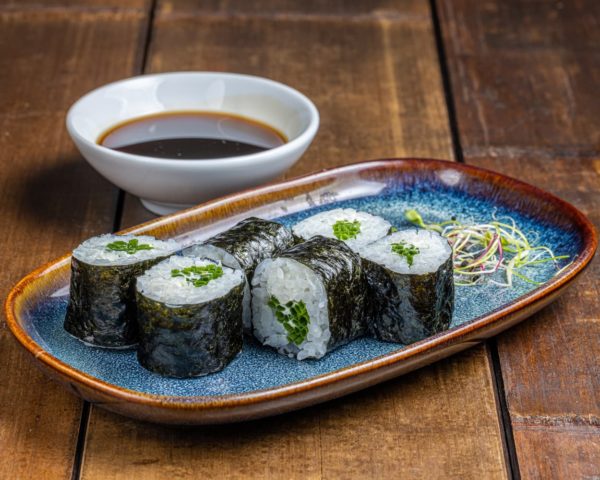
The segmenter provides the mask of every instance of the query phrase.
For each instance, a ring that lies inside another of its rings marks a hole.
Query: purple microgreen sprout
[[[455,284],[461,286],[479,285],[487,282],[504,287],[512,287],[514,278],[535,285],[542,284],[522,273],[523,268],[552,262],[557,269],[554,276],[563,271],[565,267],[559,268],[559,261],[570,257],[566,255],[556,255],[548,246],[535,246],[525,233],[518,228],[514,219],[509,217],[500,222],[493,213],[490,223],[472,224],[463,224],[455,220],[451,220],[439,223],[425,223],[421,215],[415,210],[408,210],[405,214],[405,218],[418,227],[437,232],[447,239],[452,247]]]

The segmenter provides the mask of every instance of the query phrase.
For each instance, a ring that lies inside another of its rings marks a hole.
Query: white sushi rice
[[[184,251],[183,255],[196,258],[206,258],[240,270],[241,266],[238,260],[232,255],[223,249],[209,244],[197,244]],[[246,279],[245,282],[243,304],[243,321],[244,329],[249,332],[251,328],[251,311],[250,300],[251,298],[250,287]]]
[[[306,240],[314,236],[319,235],[330,238],[337,238],[334,233],[333,227],[336,222],[341,221],[353,222],[357,219],[360,223],[360,231],[355,238],[346,240],[345,243],[354,250],[358,250],[362,246],[374,242],[387,234],[391,228],[391,224],[382,218],[368,213],[348,208],[343,209],[339,208],[319,213],[300,222],[293,227],[293,234]]]
[[[409,229],[396,232],[361,248],[359,252],[362,257],[386,267],[397,273],[406,274],[422,274],[435,272],[452,254],[452,250],[447,240],[437,233],[422,229]],[[415,246],[420,252],[413,257],[413,264],[409,266],[407,258],[394,252],[391,244],[403,242]]]
[[[172,256],[149,269],[141,276],[137,278],[137,291],[149,298],[170,306],[200,304],[224,296],[232,289],[245,281],[243,271],[222,266],[223,275],[210,281],[204,286],[196,287],[184,277],[179,276],[173,277],[172,271],[194,266],[219,265],[219,263],[206,259],[177,256]]]
[[[309,268],[292,259],[277,258],[264,260],[256,269],[252,283],[252,320],[255,336],[262,344],[273,347],[283,354],[302,360],[308,358],[322,358],[327,352],[327,346],[331,336],[329,325],[326,290],[320,278]],[[282,304],[292,301],[304,301],[310,318],[309,330],[306,339],[298,346],[288,340],[285,328],[277,319],[268,303],[271,296],[275,296]]]
[[[159,240],[151,236],[120,235],[106,234],[90,238],[83,242],[73,251],[73,255],[76,259],[88,264],[102,266],[117,266],[133,264],[142,261],[152,259],[158,257],[165,257],[172,254],[182,247],[175,240]],[[128,242],[136,238],[140,244],[151,245],[152,249],[140,250],[132,254],[122,251],[115,251],[107,248],[107,245],[116,241],[121,241]]]

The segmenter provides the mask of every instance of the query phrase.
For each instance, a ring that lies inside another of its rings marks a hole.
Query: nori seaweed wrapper
[[[255,270],[259,263],[265,259],[270,258],[294,244],[294,240],[291,231],[286,227],[276,222],[262,219],[255,217],[250,217],[240,222],[231,228],[212,237],[201,244],[208,245],[221,249],[233,256],[239,263],[239,265],[229,265],[224,262],[230,268],[243,268],[249,283],[251,281]],[[184,256],[194,256],[194,244],[183,251]]]
[[[435,272],[423,274],[405,274],[395,272],[377,263],[363,258],[363,265],[368,285],[368,300],[366,310],[366,315],[370,333],[380,340],[410,344],[447,329],[451,322],[454,305],[454,288],[452,259],[451,255]]]
[[[137,353],[140,364],[147,369],[162,375],[180,378],[186,378],[204,375],[221,370],[242,350],[242,300],[244,283],[240,283],[221,297],[198,304],[178,306],[170,306],[147,297],[138,291],[137,297],[140,340]]]
[[[68,305],[64,326],[65,330],[86,343],[96,346],[111,348],[121,348],[135,345],[138,341],[136,317],[135,288],[135,278],[167,256],[162,256],[125,265],[92,265],[77,259],[73,256],[71,262],[70,300]]]
[[[317,274],[323,283],[327,295],[329,327],[331,334],[327,347],[329,351],[352,340],[364,335],[367,330],[364,314],[364,309],[366,297],[366,286],[360,256],[351,249],[342,241],[321,236],[316,236],[281,253],[279,257],[292,259],[304,265]]]

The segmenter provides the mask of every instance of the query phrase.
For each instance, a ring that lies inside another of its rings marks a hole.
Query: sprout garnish
[[[569,258],[568,254],[556,256],[548,246],[534,246],[530,240],[517,226],[514,220],[508,216],[506,222],[501,222],[492,214],[493,222],[478,224],[463,224],[453,219],[439,223],[425,223],[417,210],[409,210],[404,213],[406,219],[417,226],[440,233],[443,237],[447,238],[452,247],[453,253],[454,281],[456,285],[465,286],[478,285],[487,282],[500,286],[511,287],[515,277],[534,285],[543,284],[528,277],[519,271],[526,267],[553,262],[559,273],[564,267],[559,269],[558,261]],[[494,279],[497,272],[502,272],[504,277],[503,282]]]

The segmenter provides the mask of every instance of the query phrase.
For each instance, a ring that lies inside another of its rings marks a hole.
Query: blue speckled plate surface
[[[62,325],[66,310],[67,296],[59,296],[40,303],[31,313],[32,333],[37,342],[53,355],[76,368],[105,381],[125,388],[152,394],[186,396],[231,394],[270,388],[307,379],[380,356],[399,349],[402,345],[387,343],[368,338],[361,339],[339,348],[320,360],[297,361],[280,355],[251,341],[246,341],[242,353],[223,371],[204,377],[186,380],[167,378],[147,371],[138,364],[134,350],[114,351],[86,346],[66,333]],[[579,247],[578,239],[568,232],[536,221],[508,208],[498,206],[488,200],[475,198],[450,188],[439,188],[426,183],[408,188],[403,184],[392,184],[377,195],[370,195],[363,198],[334,202],[325,206],[317,206],[292,214],[276,218],[288,226],[320,211],[338,207],[350,207],[381,216],[399,228],[411,226],[403,219],[406,209],[415,208],[429,221],[440,221],[455,216],[463,222],[487,222],[494,211],[497,216],[511,216],[523,230],[532,234],[559,254],[576,255]],[[494,310],[534,289],[533,285],[517,279],[513,288],[503,288],[492,285],[456,288],[456,303],[452,326],[457,326]],[[554,275],[556,268],[547,264],[537,268],[529,274],[538,281],[546,281]]]
[[[363,338],[339,348],[319,360],[295,361],[246,339],[242,354],[221,372],[194,379],[170,379],[147,371],[139,365],[134,350],[105,350],[84,345],[63,330],[68,291],[68,259],[63,259],[26,277],[14,289],[6,304],[8,324],[21,343],[61,380],[70,382],[74,390],[84,388],[83,396],[106,404],[107,408],[132,416],[169,423],[211,423],[259,417],[319,402],[405,372],[464,348],[519,321],[555,297],[589,262],[596,247],[596,235],[586,218],[573,207],[543,191],[491,172],[448,162],[424,160],[395,160],[359,164],[232,196],[128,230],[176,238],[186,245],[202,240],[251,215],[278,219],[288,226],[322,210],[340,207],[351,207],[384,217],[398,228],[408,227],[403,214],[408,209],[417,209],[426,221],[435,222],[455,217],[462,222],[487,222],[493,217],[509,216],[537,242],[548,246],[558,255],[569,255],[571,264],[555,277],[556,266],[545,264],[525,273],[543,285],[539,287],[517,279],[512,289],[490,285],[456,288],[455,310],[451,329],[410,347]],[[164,402],[176,402],[179,409],[191,409],[193,413],[174,414]],[[205,415],[201,410],[208,404],[225,411]],[[256,408],[256,401],[273,402],[273,407]],[[410,366],[404,369],[397,366],[410,360]],[[358,377],[352,386],[347,379],[353,376]],[[340,383],[338,391],[330,386]]]

